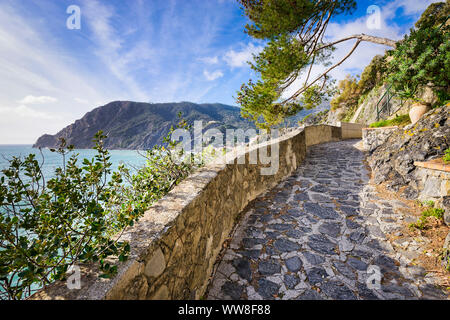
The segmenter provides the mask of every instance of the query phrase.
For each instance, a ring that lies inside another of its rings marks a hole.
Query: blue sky
[[[0,0],[0,106],[0,144],[33,143],[41,134],[48,133],[53,134],[94,108],[115,100],[127,100],[151,102],[169,102],[190,101],[198,103],[213,102],[235,105],[233,97],[241,84],[253,76],[247,62],[252,54],[261,49],[262,43],[252,39],[242,32],[247,21],[235,0],[59,0]],[[398,39],[406,33],[431,1],[399,0],[395,1],[358,1],[358,8],[354,15],[340,16],[330,25],[327,36],[330,40],[361,32]],[[357,74],[367,65],[375,54],[382,54],[386,48],[372,44],[362,44],[354,55],[332,74],[337,79],[343,79],[347,73]],[[72,4],[81,8],[81,30],[71,30],[66,27],[67,14],[66,10]],[[367,30],[367,8],[371,5],[378,5],[381,10],[381,24],[379,29]],[[353,43],[345,43],[336,50],[336,59],[344,55]]]

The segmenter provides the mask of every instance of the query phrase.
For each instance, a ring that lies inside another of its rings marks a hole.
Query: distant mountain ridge
[[[151,148],[154,144],[160,144],[169,131],[171,126],[175,126],[178,121],[177,113],[182,112],[182,117],[190,123],[199,120],[203,120],[204,129],[216,128],[223,132],[227,129],[234,129],[241,128],[246,130],[255,126],[241,117],[239,108],[218,103],[210,104],[197,104],[188,102],[172,103],[146,103],[127,101],[115,101],[97,108],[87,113],[80,119],[53,135],[45,134],[37,140],[33,147],[56,147],[60,137],[64,137],[68,144],[72,144],[79,149],[93,148],[92,140],[96,132],[102,130],[109,137],[105,141],[105,146],[109,149],[138,149],[142,150]]]

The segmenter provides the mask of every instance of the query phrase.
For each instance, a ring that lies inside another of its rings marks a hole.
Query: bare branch
[[[340,65],[347,59],[349,58],[361,42],[361,40],[358,40],[348,54],[336,64],[331,67],[319,76],[316,79],[306,86],[304,86],[295,93],[289,98],[282,102],[281,104],[284,104],[296,98],[306,90],[309,88],[322,78],[326,76],[331,71]]]
[[[353,35],[336,41],[331,43],[329,43],[317,49],[317,50],[321,50],[335,45],[339,43],[354,39],[357,39],[361,41],[365,41],[383,45],[389,46],[393,48],[397,48],[396,47],[397,42],[393,40],[385,38],[367,35],[365,34],[361,34],[357,35]]]

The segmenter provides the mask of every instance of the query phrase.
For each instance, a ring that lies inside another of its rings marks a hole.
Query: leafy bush
[[[394,90],[401,96],[408,99],[418,100],[420,89],[425,86],[431,86],[438,98],[440,104],[449,99],[448,83],[450,82],[450,43],[449,30],[450,26],[445,24],[447,16],[439,16],[432,20],[426,19],[421,19],[417,29],[412,29],[410,34],[400,41],[395,50],[391,51],[392,59],[389,63],[390,75],[387,81],[392,84]]]
[[[66,162],[66,155],[74,149],[61,140],[61,146],[56,150],[51,150],[62,155],[62,167],[56,169],[54,177],[47,182],[41,171],[42,164],[31,154],[23,159],[16,157],[9,161],[9,167],[1,171],[0,200],[0,299],[21,299],[55,281],[64,279],[67,271],[71,265],[97,262],[105,278],[115,274],[117,267],[110,262],[112,258],[125,261],[130,250],[129,243],[120,240],[120,236],[125,229],[133,224],[153,202],[159,199],[189,174],[193,169],[202,164],[189,161],[181,162],[170,156],[174,153],[183,158],[183,151],[176,148],[178,144],[169,140],[172,130],[166,138],[167,146],[156,146],[147,153],[148,159],[147,165],[133,174],[122,165],[117,172],[112,172],[109,152],[104,147],[103,141],[106,137],[101,132],[97,133],[94,140],[97,153],[93,159],[85,159],[79,165],[78,154],[72,155]],[[188,127],[185,122],[180,122],[182,128]]]
[[[126,243],[113,240],[112,236],[130,224],[142,211],[120,193],[117,192],[121,183],[121,176],[113,172],[111,181],[107,182],[107,177],[111,172],[110,156],[103,146],[104,135],[100,132],[95,137],[97,155],[92,159],[84,159],[82,165],[78,165],[78,154],[73,155],[66,161],[65,157],[72,148],[62,139],[60,149],[51,151],[59,153],[63,159],[63,166],[55,170],[55,177],[46,182],[41,170],[41,166],[32,153],[24,159],[15,157],[9,161],[9,168],[2,170],[0,193],[0,246],[2,254],[0,256],[0,283],[4,290],[1,292],[2,298],[19,299],[32,293],[32,288],[44,286],[58,279],[63,279],[68,267],[77,262],[99,261],[101,268],[106,274],[115,272],[115,268],[104,262],[109,255],[117,256],[122,260],[126,259],[129,247]]]
[[[417,229],[422,230],[426,228],[427,227],[428,219],[429,217],[433,217],[438,220],[442,221],[443,219],[444,214],[445,210],[438,208],[434,208],[430,207],[422,212],[421,216],[417,222],[413,223],[412,223],[408,226],[412,229]]]
[[[348,105],[352,105],[356,103],[359,98],[360,90],[358,86],[358,82],[356,78],[349,75],[344,79],[338,82],[337,88],[339,93],[330,101],[331,106],[331,110],[335,110],[341,107],[341,104],[344,103],[348,106]]]
[[[410,124],[411,122],[409,115],[399,115],[401,116],[396,116],[396,118],[388,120],[383,120],[370,124],[370,127],[373,128],[383,127],[392,126],[404,126]]]
[[[166,194],[175,186],[178,184],[194,170],[204,165],[204,159],[208,155],[204,154],[195,156],[194,154],[187,154],[179,147],[179,143],[169,140],[174,129],[172,127],[167,136],[163,139],[164,145],[155,145],[152,149],[147,151],[143,156],[147,159],[145,166],[134,173],[122,165],[118,167],[121,174],[127,182],[127,185],[122,186],[122,191],[128,199],[132,199],[136,202],[142,204],[150,204],[158,200]],[[191,127],[185,121],[180,119],[177,129],[184,129],[189,130]]]
[[[450,148],[449,148],[445,150],[445,154],[443,158],[443,160],[445,163],[449,163],[450,161]]]

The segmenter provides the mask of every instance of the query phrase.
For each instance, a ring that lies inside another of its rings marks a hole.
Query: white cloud
[[[216,64],[220,61],[219,60],[217,56],[212,56],[214,57],[207,57],[199,58],[199,60],[207,64],[214,65],[212,64]]]
[[[255,46],[252,42],[247,45],[242,47],[241,51],[236,51],[232,49],[227,52],[224,56],[224,60],[229,66],[233,68],[238,67],[242,67],[247,65],[247,62],[249,62],[253,60],[253,54],[256,54],[262,51],[263,47],[261,46]]]
[[[74,98],[74,102],[75,101],[82,104],[89,105],[90,105],[90,102],[88,100],[80,98]]]
[[[145,41],[139,41],[133,46],[127,46],[128,50],[124,51],[124,44],[128,30],[124,34],[120,34],[114,27],[115,20],[118,16],[112,6],[105,5],[96,0],[85,0],[83,3],[83,11],[87,24],[93,32],[93,38],[96,45],[96,54],[114,76],[122,82],[134,99],[144,101],[148,100],[148,95],[141,89],[139,85],[130,73],[135,68],[140,67],[132,64],[137,61],[141,64],[147,62],[152,57],[150,45]]]
[[[213,81],[224,76],[223,72],[219,70],[215,71],[211,73],[206,70],[205,69],[203,73],[205,77],[208,81]]]
[[[47,96],[37,96],[29,95],[25,97],[22,100],[18,101],[18,103],[26,105],[27,104],[36,104],[53,103],[58,101],[58,99],[53,97]]]
[[[105,81],[93,79],[90,75],[91,70],[86,70],[65,52],[64,48],[58,47],[45,28],[40,28],[41,21],[27,18],[20,15],[15,7],[5,2],[0,2],[0,88],[0,106],[1,111],[0,132],[0,143],[32,143],[41,135],[45,133],[54,133],[79,118],[92,107],[78,103],[72,99],[74,95],[82,96],[91,101],[101,100],[107,102],[103,93],[111,91],[105,88]],[[31,105],[40,105],[39,110],[27,107]],[[58,101],[64,104],[54,103]]]
[[[0,114],[10,116],[14,115],[23,118],[44,119],[48,120],[55,119],[60,119],[61,117],[57,115],[45,112],[39,111],[36,110],[25,105],[20,105],[17,107],[0,107]]]
[[[443,2],[440,0],[422,0],[418,1],[404,0],[397,0],[390,4],[394,8],[399,8],[401,7],[404,11],[405,14],[410,15],[414,15],[420,13],[422,13],[430,4],[438,2]]]

